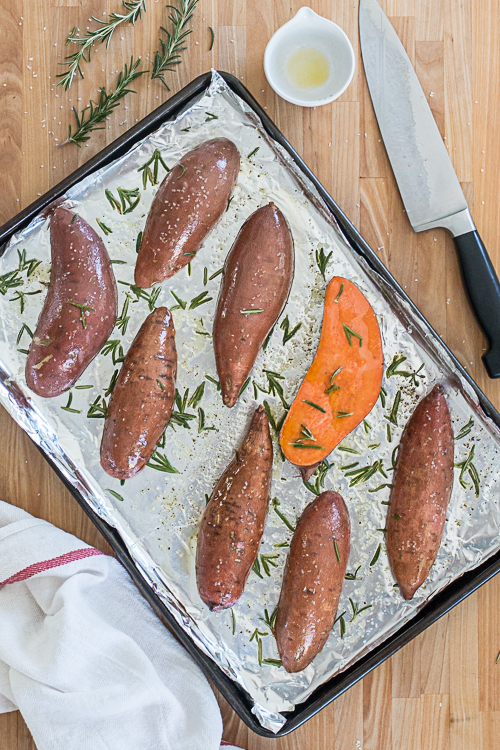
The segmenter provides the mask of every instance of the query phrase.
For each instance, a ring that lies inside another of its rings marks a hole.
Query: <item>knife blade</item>
[[[401,41],[377,0],[359,0],[359,26],[362,57],[370,95],[384,143],[409,220],[416,233],[440,226],[448,229],[453,235],[463,279],[471,305],[489,343],[489,351],[483,355],[483,361],[491,379],[500,377],[500,283],[485,247],[476,229],[455,171],[417,76]]]

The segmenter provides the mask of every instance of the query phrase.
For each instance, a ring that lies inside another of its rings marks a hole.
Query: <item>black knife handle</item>
[[[459,258],[463,280],[471,305],[478,321],[488,341],[489,350],[482,358],[488,374],[490,378],[500,378],[500,282],[483,243],[477,231],[472,231],[454,238],[455,243]]]

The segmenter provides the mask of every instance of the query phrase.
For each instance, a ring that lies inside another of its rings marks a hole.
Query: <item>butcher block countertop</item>
[[[267,83],[263,69],[264,48],[272,33],[302,7],[297,0],[199,0],[182,64],[165,78],[173,93],[212,67],[233,73],[246,85],[498,409],[500,405],[500,383],[488,379],[480,358],[486,344],[466,301],[451,237],[442,229],[415,235],[410,227],[380,137],[368,93],[359,52],[357,0],[310,0],[311,7],[344,28],[356,50],[357,68],[353,82],[337,102],[315,109],[301,109],[278,98]],[[494,750],[500,745],[500,664],[495,662],[500,649],[500,576],[496,577],[297,731],[279,740],[266,740],[250,732],[221,698],[225,739],[247,750]],[[94,49],[92,62],[68,92],[55,86],[58,64],[69,51],[64,42],[74,25],[85,31],[91,16],[123,11],[119,0],[0,0],[0,226],[172,95],[161,83],[144,76],[135,82],[135,90],[81,150],[73,145],[56,148],[66,137],[72,106],[81,109],[103,84],[113,89],[117,73],[132,55],[149,58],[157,47],[158,29],[168,21],[164,1],[146,0],[147,12],[138,24],[118,29],[107,52],[103,45]],[[447,146],[476,223],[498,273],[500,269],[500,0],[381,0],[411,58]],[[0,410],[2,445],[0,468],[0,497],[76,535],[109,554],[110,549],[32,443],[4,411]],[[19,713],[0,715],[0,750],[32,750],[35,746]],[[213,49],[209,51],[212,26],[215,34]]]

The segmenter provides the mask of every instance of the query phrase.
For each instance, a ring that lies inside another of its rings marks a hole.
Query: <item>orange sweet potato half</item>
[[[284,454],[291,463],[301,467],[310,467],[323,459],[364,419],[374,406],[380,391],[383,373],[383,356],[380,332],[375,314],[368,301],[355,284],[342,277],[333,277],[326,290],[323,323],[319,345],[314,359],[301,385],[281,430],[280,444]]]

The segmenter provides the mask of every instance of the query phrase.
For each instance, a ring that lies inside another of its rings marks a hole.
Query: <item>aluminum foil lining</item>
[[[69,394],[45,401],[29,391],[24,378],[25,353],[43,303],[50,267],[48,219],[42,215],[12,240],[0,262],[0,275],[17,270],[23,284],[0,293],[0,399],[5,408],[54,462],[95,512],[119,532],[146,582],[153,588],[195,643],[252,696],[256,718],[266,728],[276,733],[286,721],[281,714],[301,703],[320,685],[390,637],[446,585],[499,550],[500,515],[498,485],[499,429],[483,414],[474,392],[456,373],[443,346],[343,238],[315,190],[286,153],[267,136],[258,118],[214,71],[210,87],[198,101],[110,165],[94,173],[67,192],[67,203],[100,233],[115,264],[121,309],[129,296],[129,322],[125,333],[117,327],[108,346],[93,362]],[[277,423],[301,382],[318,343],[326,283],[334,275],[343,275],[358,285],[376,311],[383,339],[385,366],[395,373],[384,377],[382,396],[365,421],[333,451],[323,487],[341,492],[348,506],[352,525],[352,547],[338,620],[324,649],[302,673],[290,675],[274,662],[280,658],[268,624],[278,599],[291,528],[314,495],[304,485],[296,470],[275,452],[271,503],[259,557],[259,571],[251,573],[243,596],[232,610],[210,614],[197,595],[194,566],[197,531],[207,498],[241,440],[255,406],[265,401]],[[461,464],[471,457],[479,483],[477,491],[467,465],[457,469],[442,545],[428,579],[410,603],[402,600],[389,568],[383,536],[389,487],[393,460],[404,425],[419,400],[437,382],[444,383],[456,433],[467,432],[456,444],[455,462]],[[289,220],[295,243],[296,269],[291,296],[265,350],[259,353],[249,384],[233,409],[224,408],[218,391],[211,332],[220,279],[218,272],[244,219],[272,199]],[[142,186],[142,172],[137,171],[158,149],[168,167],[189,150],[215,135],[230,137],[241,151],[241,169],[234,196],[222,218],[190,266],[162,284],[155,302],[131,291],[138,236],[165,170],[159,165],[158,184]],[[123,485],[105,474],[99,465],[99,448],[104,419],[97,417],[113,373],[120,345],[125,353],[152,304],[173,306],[179,359],[177,387],[188,414],[187,427],[175,424],[166,428],[164,448],[158,448],[158,466],[165,456],[178,473],[167,473],[149,467]],[[139,190],[138,207],[120,216],[105,196],[106,189],[118,198],[118,189]],[[351,474],[379,462],[382,471]],[[324,279],[316,258],[328,257]],[[272,385],[265,370],[278,374]],[[36,268],[28,265],[31,259],[42,261]],[[287,336],[300,323],[298,331],[286,342]],[[394,366],[394,356],[407,358]]]

